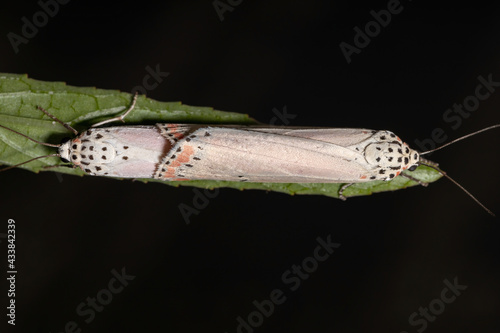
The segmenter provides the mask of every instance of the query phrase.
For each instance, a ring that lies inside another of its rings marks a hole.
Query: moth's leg
[[[429,183],[423,182],[422,181],[411,176],[407,174],[403,173],[401,173],[400,176],[402,176],[406,178],[416,182],[420,184],[422,186],[427,187]]]
[[[98,127],[111,122],[118,121],[124,122],[124,118],[134,109],[138,96],[138,92],[135,92],[131,103],[129,107],[122,115],[112,118],[108,119],[93,125],[90,127]]]
[[[355,184],[353,183],[346,183],[348,184],[344,184],[340,189],[338,193],[339,194],[339,198],[344,201],[347,199],[343,194],[344,190],[353,185]]]
[[[69,163],[70,164],[53,165],[48,166],[44,166],[42,169],[44,171],[60,167],[66,167],[73,168],[73,169],[77,168],[77,166],[73,164]]]

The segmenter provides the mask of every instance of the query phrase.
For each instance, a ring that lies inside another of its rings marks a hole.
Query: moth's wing
[[[120,127],[96,128],[86,132],[92,133],[86,137],[96,143],[102,142],[111,145],[114,149],[113,158],[109,158],[105,161],[97,159],[106,152],[95,152],[91,161],[89,158],[91,156],[90,151],[84,155],[92,174],[126,178],[151,178],[155,172],[161,160],[171,148],[170,142],[164,138],[156,126],[123,126]]]
[[[318,132],[299,132],[287,131],[296,135],[283,134],[275,129],[268,131],[253,128],[207,127],[199,127],[178,141],[173,148],[162,161],[155,178],[169,180],[208,179],[237,181],[266,182],[315,182],[322,183],[327,182],[340,183],[368,181],[371,175],[372,168],[360,153],[333,143],[308,137],[312,135],[323,139],[327,136]]]
[[[300,128],[282,127],[284,128],[251,127],[249,130],[288,136],[298,137],[325,142],[332,143],[343,147],[347,147],[359,144],[372,137],[378,131],[367,129],[339,128]]]
[[[117,148],[122,148],[121,146],[128,145],[129,149],[134,147],[151,151],[160,151],[165,148],[164,145],[165,139],[156,126],[116,126],[118,127],[98,128],[93,130],[98,130],[105,133],[107,139],[113,142]]]
[[[172,145],[175,145],[175,143],[191,134],[199,128],[206,125],[186,124],[174,124],[168,123],[170,124],[156,124],[156,127],[159,129],[162,136],[169,140]]]

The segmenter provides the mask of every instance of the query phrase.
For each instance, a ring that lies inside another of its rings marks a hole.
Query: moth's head
[[[70,160],[70,156],[69,158],[70,152],[70,148],[71,140],[69,140],[61,144],[58,150],[61,159],[64,163],[68,163]]]
[[[418,152],[417,151],[410,148],[408,146],[406,143],[403,143],[403,150],[406,154],[407,151],[406,157],[409,159],[407,161],[405,157],[405,165],[402,169],[408,169],[409,171],[413,171],[419,166],[420,156]]]
[[[66,163],[72,163],[76,165],[80,164],[80,160],[79,155],[81,154],[75,154],[75,150],[77,150],[77,148],[78,144],[77,139],[73,140],[69,139],[64,142],[61,145],[58,150],[61,160]]]

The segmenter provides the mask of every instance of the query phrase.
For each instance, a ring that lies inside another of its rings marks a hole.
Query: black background
[[[57,176],[53,173],[32,174],[21,169],[0,174],[1,232],[6,232],[8,217],[17,221],[17,332],[62,332],[68,321],[75,321],[83,332],[237,332],[237,316],[245,318],[256,309],[251,302],[267,300],[272,289],[283,289],[286,299],[254,332],[415,332],[423,326],[410,326],[408,316],[441,296],[444,278],[468,286],[465,291],[426,327],[426,332],[499,332],[500,324],[499,220],[490,217],[454,185],[444,179],[425,188],[416,188],[341,201],[322,196],[289,196],[284,194],[223,189],[187,226],[178,208],[181,203],[193,206],[194,189],[90,177]],[[403,10],[348,63],[338,46],[342,41],[353,44],[355,26],[362,28],[373,19],[369,11],[387,9],[387,1],[364,4],[332,1],[243,1],[220,19],[211,1],[115,2],[73,0],[61,6],[56,16],[15,53],[6,35],[11,31],[20,35],[23,15],[30,20],[41,8],[35,1],[4,5],[1,11],[0,72],[27,73],[31,78],[127,91],[142,83],[148,65],[171,74],[147,96],[164,101],[175,101],[248,114],[264,123],[272,120],[274,107],[296,115],[289,125],[374,128],[392,130],[410,144],[430,137],[433,130],[442,127],[449,140],[500,121],[500,92],[496,91],[455,131],[442,117],[446,110],[474,93],[480,75],[500,82],[499,7],[493,4],[436,8],[435,1],[402,1]],[[498,131],[492,131],[434,154],[431,158],[495,212],[500,214]],[[75,311],[79,304],[108,286],[113,270],[123,269],[136,278],[87,324]],[[280,276],[292,266],[313,255],[317,237],[328,238],[342,245],[292,292]],[[2,240],[2,261],[6,263],[6,241]],[[2,284],[1,299],[6,295],[6,285]],[[7,320],[2,309],[2,327]]]

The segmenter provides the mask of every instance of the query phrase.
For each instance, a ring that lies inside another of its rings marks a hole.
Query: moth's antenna
[[[67,124],[63,122],[59,119],[41,107],[39,106],[36,107],[52,119],[57,122],[64,126],[64,127],[70,131],[71,131],[76,135],[80,134],[74,128]]]
[[[0,125],[1,128],[5,129],[17,134],[26,138],[38,144],[46,146],[59,148],[62,145],[60,144],[53,144],[41,142],[30,137],[26,135],[9,128],[2,125]]]
[[[468,191],[461,185],[456,181],[454,179],[447,175],[447,173],[441,170],[437,167],[433,165],[420,162],[421,165],[423,165],[427,166],[436,170],[442,175],[444,176],[452,182],[461,189],[478,204],[492,216],[495,217],[495,214],[490,210],[486,207],[476,198]],[[477,134],[477,132],[469,135]],[[498,126],[500,125],[496,125],[494,126]]]
[[[32,138],[24,134],[9,128],[2,125],[0,125],[1,128],[8,130],[34,142],[41,145],[58,148],[62,145],[60,144],[52,144],[39,141]],[[58,154],[51,154],[49,155],[39,156],[12,166],[7,167],[0,170],[0,172],[6,171],[11,169],[38,159],[50,157],[60,157],[60,155]]]
[[[6,171],[11,169],[28,163],[35,160],[43,158],[52,157],[60,157],[60,155],[58,154],[51,154],[49,155],[39,156],[26,161],[20,163],[15,165],[10,166],[0,170],[0,172]]]
[[[31,141],[41,145],[58,148],[62,146],[62,144],[52,144],[39,141],[32,138],[24,134],[4,126],[0,124],[0,128],[2,128],[17,134]],[[62,125],[67,129],[77,135],[79,134],[74,128],[67,124],[63,122],[59,119],[38,105],[37,108],[47,115],[49,117],[55,121]],[[50,157],[61,157],[60,154],[51,154],[49,155],[39,156],[15,165],[10,166],[0,170],[0,172],[6,171],[11,169],[28,163],[38,159]]]
[[[451,177],[447,175],[447,173],[439,169],[436,165],[428,164],[424,158],[424,163],[421,159],[420,164],[425,165],[434,169],[444,176],[452,182],[461,189],[478,204],[491,215],[494,216],[496,215],[493,212],[487,208],[476,198],[461,185]],[[453,140],[441,146],[419,154],[424,155],[441,149],[457,142],[478,134],[492,129],[499,128],[500,124],[496,124],[474,132]]]
[[[431,150],[421,153],[420,154],[420,155],[424,155],[441,149],[457,142],[467,138],[492,129],[499,128],[500,126],[500,124],[496,124],[474,132],[461,137],[453,140],[441,146]]]

